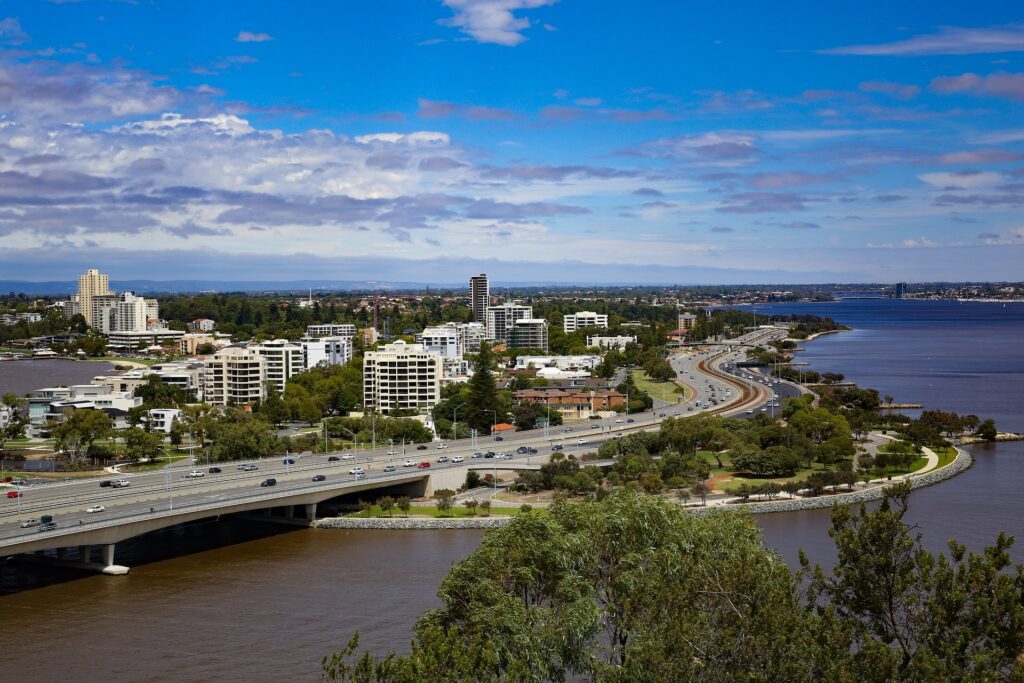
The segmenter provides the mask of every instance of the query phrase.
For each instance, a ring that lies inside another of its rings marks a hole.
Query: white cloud
[[[917,177],[926,183],[935,187],[967,189],[989,187],[999,184],[1004,179],[1001,174],[994,172],[980,172],[968,171],[966,172],[939,172],[922,174]]]
[[[516,15],[514,11],[532,9],[554,4],[558,0],[443,0],[444,4],[454,11],[454,16],[440,21],[444,25],[456,27],[480,43],[490,43],[508,46],[515,46],[527,40],[520,32],[530,27],[530,20]]]
[[[353,139],[360,144],[382,143],[395,144],[402,144],[412,146],[437,145],[447,145],[451,143],[448,134],[434,131],[420,131],[408,134],[396,133],[380,133],[357,136]]]
[[[267,33],[258,33],[246,31],[240,31],[234,40],[241,43],[258,42],[265,42],[273,40],[273,36]]]
[[[905,40],[879,44],[866,44],[840,47],[818,51],[823,54],[846,55],[882,56],[962,55],[1024,51],[1024,24],[1011,24],[1006,26],[983,28],[941,27],[936,33],[915,36]]]
[[[145,134],[166,135],[185,128],[201,128],[213,132],[232,136],[247,135],[256,132],[247,121],[237,116],[228,114],[221,114],[206,118],[186,118],[176,113],[165,113],[157,120],[149,120],[132,122],[114,128],[117,132]]]

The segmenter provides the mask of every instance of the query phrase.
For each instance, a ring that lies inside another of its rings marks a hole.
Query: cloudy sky
[[[331,3],[135,1],[0,2],[0,279],[68,280],[84,267],[99,267],[114,278],[239,280],[364,279],[453,283],[485,269],[498,280],[679,283],[1024,279],[1024,7],[1014,2],[699,2],[559,0],[368,0]]]

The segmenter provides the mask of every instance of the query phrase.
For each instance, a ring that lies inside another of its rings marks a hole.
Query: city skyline
[[[1024,20],[1014,7],[951,3],[924,9],[875,3],[823,8],[808,3],[732,8],[641,2],[620,6],[564,0],[427,0],[326,6],[299,12],[283,2],[209,8],[197,3],[7,3],[0,12],[0,64],[5,80],[0,162],[0,271],[7,280],[60,280],[92,266],[130,280],[374,280],[451,283],[457,273],[486,272],[496,282],[772,283],[1018,280],[1024,255],[1024,129],[1019,122],[1024,94]]]

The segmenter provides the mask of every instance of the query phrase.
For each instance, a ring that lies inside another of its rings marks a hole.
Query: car
[[[418,463],[417,467],[420,469],[426,469],[431,467],[431,463],[427,461],[423,461],[423,462]]]
[[[600,427],[600,425],[595,424],[593,425],[592,425],[591,429],[599,429]]]
[[[6,498],[18,498],[23,497],[23,494],[19,491],[9,491],[8,490]]]
[[[27,480],[21,477],[12,477],[9,483],[16,485],[24,486],[28,483]]]
[[[486,452],[483,457],[486,459],[492,459],[494,458],[496,454],[492,452]]]
[[[193,470],[182,477],[186,479],[196,478],[200,478],[204,476],[203,471]]]
[[[451,460],[452,463],[460,463],[464,461],[464,457],[462,456],[453,456]]]
[[[693,407],[691,406],[687,408],[687,411],[691,411],[691,412],[693,411]]]
[[[46,522],[41,524],[38,529],[39,532],[51,531],[57,528],[58,524],[55,522],[49,521],[51,522]]]
[[[525,454],[529,452],[529,447],[525,446],[520,446],[520,447],[516,449],[516,453],[521,454]]]
[[[623,434],[621,433],[616,433],[613,438],[617,440],[621,439],[623,438]]]
[[[222,472],[222,468],[218,467],[210,467],[208,471],[209,473],[213,474],[217,474]]]
[[[514,455],[510,452],[507,452],[503,454],[503,457],[506,459],[513,459]]]
[[[112,488],[119,488],[126,487],[130,486],[130,481],[123,479],[118,479],[116,480],[112,480],[111,485]]]
[[[437,458],[437,463],[445,463],[449,462],[449,458],[446,456],[441,456]]]
[[[621,418],[617,418],[614,422],[617,424],[620,424],[624,422],[625,421]]]
[[[666,417],[666,414],[665,413],[661,413],[660,412],[659,417]]]
[[[329,462],[337,462],[341,459],[337,456],[329,456],[327,460]]]
[[[257,465],[250,463],[245,463],[238,465],[237,469],[243,471],[255,471],[258,469]]]
[[[351,469],[350,469],[349,473],[353,475],[356,475],[365,474],[365,472],[364,468],[360,467],[355,467]]]
[[[388,450],[386,454],[388,456],[394,456],[399,455],[399,451],[393,450]]]
[[[628,418],[630,419],[627,419],[627,423],[633,423],[636,421],[632,418]]]
[[[104,480],[99,483],[100,488],[105,488],[110,487],[112,483],[111,480]]]
[[[762,407],[760,410],[761,413],[767,412],[767,408]]]
[[[355,456],[351,453],[346,453],[341,456],[342,461],[343,460],[354,460]]]
[[[286,458],[282,461],[284,465],[293,465],[295,464],[295,460],[291,458]]]
[[[313,482],[321,482],[326,480],[326,476],[322,474],[317,474],[319,475],[315,475],[312,479]]]
[[[436,447],[438,449],[444,449],[448,448],[448,445],[447,444],[442,442],[443,443],[438,443]]]
[[[277,481],[275,478],[267,478],[260,483],[260,487],[271,487],[276,485]]]
[[[560,451],[564,449],[564,445],[562,444],[555,444],[552,446],[552,450],[556,451]]]
[[[746,412],[746,414],[753,414],[753,410],[751,409],[747,409]]]
[[[411,459],[407,459],[403,464],[403,467],[416,467],[417,463]]]
[[[421,444],[417,446],[416,450],[427,450],[428,448],[426,445],[422,444]]]
[[[397,469],[395,465],[387,465],[383,468],[382,472],[393,472]]]
[[[496,436],[494,440],[499,442],[504,440],[502,436]]]
[[[95,505],[85,509],[85,513],[99,513],[105,511],[105,507],[101,505]]]
[[[577,441],[577,445],[584,445],[588,443],[589,442],[585,439],[578,439]]]
[[[484,454],[481,452],[475,452],[472,454],[472,458],[482,458]]]
[[[40,525],[40,520],[33,518],[31,519],[24,520],[20,522],[20,528],[29,528]]]

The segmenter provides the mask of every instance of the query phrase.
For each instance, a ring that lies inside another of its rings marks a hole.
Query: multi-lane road
[[[738,339],[691,354],[674,355],[670,361],[682,380],[693,390],[687,400],[642,413],[590,421],[570,426],[513,433],[505,436],[453,441],[443,444],[389,446],[353,452],[291,454],[260,460],[214,464],[222,471],[210,473],[210,464],[181,462],[158,471],[63,482],[43,483],[20,487],[21,498],[5,498],[6,488],[0,492],[0,546],[39,532],[37,527],[22,528],[21,521],[52,515],[59,528],[107,525],[129,517],[161,515],[191,507],[214,507],[263,495],[269,497],[337,488],[342,483],[369,488],[401,483],[433,473],[473,467],[500,470],[514,469],[516,464],[544,462],[556,447],[564,453],[580,454],[631,431],[655,429],[663,418],[707,413],[741,417],[774,411],[773,403],[800,392],[796,386],[771,381],[734,364],[744,353],[741,344],[757,345],[785,335],[783,330],[758,330]],[[100,481],[124,478],[131,483],[124,488],[100,487]],[[483,458],[486,453],[509,454],[506,458]],[[260,487],[269,477],[277,481],[273,487]],[[237,468],[242,464],[256,466],[249,472]],[[88,513],[86,509],[102,505],[103,511]],[[520,447],[538,452],[516,453]],[[194,471],[204,474],[200,477],[188,476]],[[420,468],[420,463],[430,463],[429,468]],[[363,474],[351,472],[362,467]],[[313,481],[320,474],[324,481]]]

